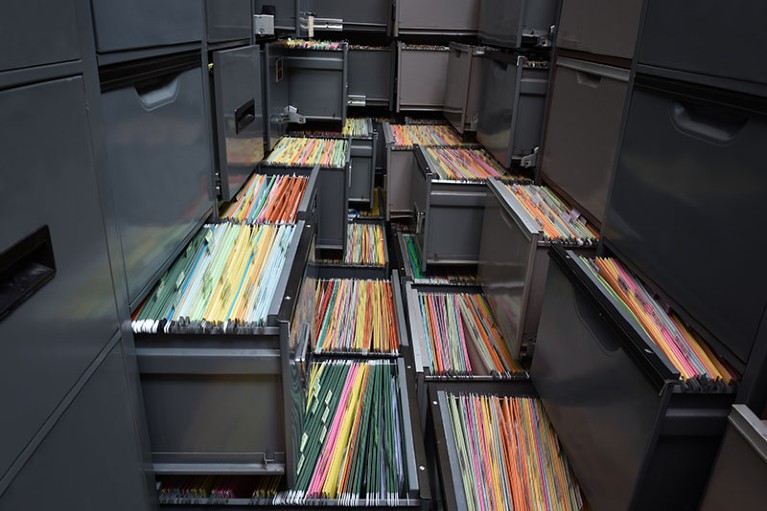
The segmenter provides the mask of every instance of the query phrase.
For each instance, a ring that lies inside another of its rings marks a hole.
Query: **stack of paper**
[[[316,335],[315,352],[357,353],[361,354],[374,353],[397,354],[399,349],[399,341],[391,282],[384,280],[331,279],[318,281],[315,302],[317,309],[315,329]]]
[[[429,160],[433,170],[437,172],[441,179],[459,181],[484,181],[490,177],[501,178],[511,178],[507,171],[487,153],[481,149],[460,149],[436,147],[427,147],[424,152]]]
[[[296,176],[268,176],[253,174],[235,201],[228,206],[222,216],[223,219],[244,223],[270,223],[274,224],[289,223],[295,223],[298,208],[306,190],[308,178]]]
[[[312,499],[337,499],[340,505],[395,505],[403,495],[403,486],[407,476],[402,430],[401,406],[399,398],[396,363],[378,360],[365,362],[335,361],[312,364],[310,373],[307,404],[297,467],[297,481],[294,490],[277,497],[275,503],[309,504]]]
[[[462,141],[459,134],[451,127],[446,125],[417,125],[392,124],[388,125],[397,147],[414,147],[415,145],[426,146],[456,146],[465,145]]]
[[[544,232],[544,239],[561,241],[581,246],[595,245],[598,241],[598,234],[594,228],[590,226],[578,211],[569,207],[547,187],[531,185],[509,184],[508,188],[515,196]]]
[[[292,225],[243,225],[226,223],[204,226],[171,267],[135,314],[132,323],[134,332],[157,333],[220,332],[247,333],[254,328],[265,324],[296,228]]]
[[[327,168],[342,168],[346,165],[347,149],[347,141],[343,139],[331,139],[295,137],[285,137],[280,139],[268,157],[264,160],[266,164],[275,164],[289,166],[308,166],[312,167],[316,165]]]
[[[330,259],[322,263],[335,264],[340,264],[354,266],[385,266],[387,258],[385,248],[384,239],[385,235],[384,230],[381,224],[350,222],[347,225],[347,238],[346,249],[343,255],[343,259]]]
[[[347,118],[346,122],[342,131],[343,136],[350,136],[354,138],[366,138],[371,136],[369,129],[369,118]]]
[[[522,367],[513,358],[500,332],[490,309],[483,296],[477,293],[426,293],[418,292],[427,356],[432,374],[443,376],[485,375],[502,376],[509,376],[523,371]]]
[[[226,505],[233,499],[243,499],[250,504],[270,504],[279,491],[282,477],[278,475],[264,476],[198,475],[173,475],[160,477],[158,487],[160,504],[191,505]]]
[[[447,401],[466,502],[466,508],[471,511],[489,510],[500,511],[529,510],[546,510],[577,511],[583,509],[584,504],[577,483],[539,400],[525,397],[502,397],[469,394],[465,395],[447,395]]]
[[[603,258],[589,259],[582,257],[583,260],[606,288],[626,309],[637,321],[647,334],[680,373],[683,380],[695,385],[699,385],[705,388],[712,382],[722,382],[727,385],[734,381],[735,375],[719,361],[716,355],[690,331],[677,316],[669,313],[655,300],[650,292],[616,260],[611,258]]]
[[[342,49],[344,43],[335,41],[327,41],[308,39],[298,39],[288,38],[286,39],[277,41],[274,44],[294,49],[322,50],[329,51],[333,51]]]

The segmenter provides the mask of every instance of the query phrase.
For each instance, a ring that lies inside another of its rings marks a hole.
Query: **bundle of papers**
[[[462,181],[478,181],[482,182],[491,177],[498,178],[507,178],[511,177],[504,168],[482,149],[464,149],[433,147],[427,147],[424,152],[429,160],[432,168],[438,173],[440,179]]]
[[[296,222],[298,208],[306,190],[308,178],[297,176],[268,176],[253,174],[235,201],[228,206],[222,216],[223,219],[243,223],[270,223],[275,224]]]
[[[313,166],[317,165],[328,168],[342,168],[346,165],[347,149],[347,141],[343,139],[331,139],[295,137],[284,137],[278,141],[272,152],[264,161],[267,165],[272,164],[291,166]]]
[[[132,325],[134,332],[151,333],[248,333],[254,328],[265,324],[296,228],[294,225],[244,225],[225,223],[204,226],[178,258],[134,315]]]
[[[504,376],[524,372],[521,366],[513,358],[500,332],[490,309],[483,296],[477,293],[419,293],[418,294],[428,361],[432,374],[443,376],[487,375]]]
[[[412,147],[416,145],[425,146],[456,146],[465,145],[462,141],[459,134],[451,127],[446,125],[426,125],[420,124],[416,125],[406,124],[389,124],[388,126],[397,147]]]
[[[399,350],[399,339],[391,283],[386,280],[331,279],[318,281],[315,302],[317,309],[315,329],[317,336],[315,348],[316,353],[332,352],[365,354],[370,353],[397,354]]]
[[[466,501],[466,508],[471,511],[490,510],[504,511],[523,510],[538,510],[577,511],[583,509],[584,503],[577,483],[539,400],[526,397],[503,397],[469,394],[465,395],[447,395],[447,403]]]

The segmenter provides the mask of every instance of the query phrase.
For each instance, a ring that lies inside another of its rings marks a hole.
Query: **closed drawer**
[[[551,46],[551,27],[556,24],[557,2],[553,0],[481,0],[478,25],[479,37],[482,42],[508,48],[518,48],[528,44],[540,46]]]
[[[202,0],[134,0],[123,2],[113,2],[109,0],[91,0],[95,28],[97,51],[107,52],[201,41],[204,33]]]
[[[541,170],[545,178],[566,194],[597,221],[603,223],[612,172],[618,144],[628,86],[629,71],[567,58],[560,58],[557,62]]]
[[[6,405],[4,434],[0,446],[0,474],[4,472],[118,328],[112,279],[92,153],[82,77],[73,77],[0,92],[0,111],[8,128],[0,140],[0,151],[3,155],[0,209],[3,219],[0,231],[0,252],[2,256],[4,297],[0,323],[3,352],[0,362],[2,398]],[[50,269],[34,275],[49,274],[52,278],[30,295],[13,310],[7,307],[11,281],[28,274],[24,267],[35,267],[36,262]],[[38,250],[23,242],[37,231],[43,248]]]
[[[729,79],[759,84],[760,95],[767,95],[767,66],[755,65],[751,53],[743,48],[764,48],[767,44],[767,33],[756,26],[758,20],[767,19],[767,3],[738,0],[724,5],[713,1],[697,2],[693,6],[682,0],[653,0],[647,2],[644,23],[638,45],[638,63],[645,65],[725,79]],[[698,82],[700,77],[687,77]]]
[[[618,253],[638,267],[686,313],[703,327],[700,331],[715,345],[725,347],[735,361],[747,362],[767,301],[767,272],[759,251],[729,249],[725,240],[746,239],[767,229],[767,218],[763,212],[763,191],[767,185],[767,177],[761,164],[764,140],[767,136],[767,115],[754,112],[759,103],[750,98],[740,105],[719,95],[705,96],[654,82],[643,86],[640,78],[632,95],[621,149],[618,157],[604,232]]]
[[[563,0],[557,34],[557,47],[569,49],[601,55],[632,59],[638,32],[642,7],[642,0],[615,2],[601,0]],[[596,12],[601,13],[599,17],[592,15]],[[676,38],[680,34],[677,29]],[[611,20],[607,24],[604,20]]]
[[[130,301],[135,301],[165,263],[196,228],[211,206],[211,149],[206,122],[201,68],[196,67],[174,74],[156,76],[150,81],[125,86],[102,93],[105,137],[108,159],[107,177],[111,190],[122,243]]]
[[[396,26],[395,35],[402,34],[426,34],[433,33],[455,34],[476,32],[477,28],[480,0],[408,0],[396,3]]]
[[[709,511],[722,509],[757,510],[761,508],[766,498],[764,482],[767,477],[767,425],[744,405],[734,405],[729,418],[727,429],[702,507],[702,511]]]
[[[295,8],[296,4],[295,0],[254,0],[254,14],[258,15],[267,13],[274,14],[274,22],[275,30],[295,33],[296,27]]]
[[[106,358],[42,442],[33,455],[0,498],[0,508],[5,510],[28,509],[91,509],[105,506],[117,510],[134,511],[150,509],[149,497],[143,470],[145,461],[140,450],[122,355],[119,343]],[[71,471],[74,462],[78,465],[77,471]]]
[[[80,44],[78,30],[77,6],[75,0],[13,0],[4,4],[2,17],[0,21],[0,45],[5,49],[0,56],[0,71],[4,71],[46,64],[75,60],[80,58]]]
[[[252,21],[251,16],[251,0],[205,0],[207,42],[217,42],[240,39],[248,39],[250,36],[251,25]]]

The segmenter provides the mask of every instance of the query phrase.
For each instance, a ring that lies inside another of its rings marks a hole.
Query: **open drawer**
[[[253,224],[260,223],[294,223],[299,220],[313,221],[315,217],[320,167],[316,166],[310,170],[306,167],[291,169],[273,169],[269,167],[260,167],[248,180],[232,201],[221,207],[221,219],[226,221]],[[265,169],[269,173],[262,173]]]
[[[265,44],[265,96],[269,121],[266,125],[267,131],[268,149],[271,149],[277,138],[284,133],[289,123],[303,124],[306,120],[315,121],[334,121],[343,124],[346,119],[348,99],[347,80],[347,42],[332,43],[327,46],[290,46],[284,41]]]
[[[465,145],[456,131],[451,127],[443,125],[403,125],[387,123],[381,124],[386,146],[386,219],[389,220],[393,217],[413,216],[412,206],[411,183],[413,173],[417,171],[414,153],[415,145],[428,146],[458,146]]]
[[[485,168],[490,168],[495,176],[510,180],[514,178],[480,148],[427,148],[417,147],[415,153],[417,168],[412,174],[412,192],[415,215],[416,233],[420,248],[422,271],[433,265],[478,264],[479,258],[480,238],[487,190],[485,177],[474,177],[449,180],[443,176],[447,163],[456,164],[466,171],[475,169],[475,162],[488,163],[487,167],[479,167],[477,175],[485,175]]]
[[[332,260],[321,260],[317,275],[321,278],[383,279],[388,279],[390,266],[388,258],[388,247],[385,222],[381,219],[367,219],[363,217],[350,219],[347,225],[347,234],[346,247],[342,259]]]
[[[590,268],[575,253],[552,246],[544,299],[531,375],[587,499],[594,509],[697,509],[726,426],[727,416],[735,396],[732,386],[710,380],[683,380],[679,371],[645,332],[626,305],[608,291]]]
[[[142,310],[137,311],[133,326],[155,472],[159,474],[289,474],[294,470],[294,402],[303,399],[296,383],[301,381],[301,368],[313,303],[299,292],[306,281],[311,282],[307,262],[313,251],[314,226],[300,221],[294,229],[268,310],[267,318],[262,324],[238,323],[221,324],[184,318],[162,321],[159,327],[154,328],[151,321],[142,321]],[[224,241],[205,237],[209,245]],[[164,277],[158,285],[157,292],[167,285]],[[215,299],[227,296],[225,288]],[[187,282],[182,277],[175,282]]]
[[[477,46],[471,46],[451,41],[443,108],[444,115],[457,131],[462,134],[466,131],[476,132],[478,119],[479,99],[482,90],[481,83],[481,63],[478,57],[484,54],[485,48]]]
[[[350,45],[348,51],[348,93],[350,106],[382,106],[391,109],[393,105],[393,99],[395,64],[393,46],[374,46]]]
[[[449,51],[448,46],[422,45],[412,45],[399,41],[397,48],[397,62],[398,66],[397,81],[396,111],[442,111],[447,75]]]
[[[329,164],[319,164],[319,179],[316,202],[317,239],[316,243],[317,249],[344,250],[345,246],[348,217],[348,185],[351,173],[351,144],[347,143],[342,167],[329,166]],[[290,174],[298,172],[307,172],[316,167],[314,163],[305,164],[301,163],[291,164],[277,163],[268,159],[261,163],[260,172],[266,174]]]
[[[529,59],[523,56],[503,53],[496,51],[486,51],[482,63],[482,85],[484,93],[480,97],[477,131],[477,139],[499,161],[507,168],[513,164],[522,167],[535,167],[543,131],[545,107],[549,76],[548,62]]]
[[[595,233],[591,232],[579,238],[555,238],[545,233],[542,226],[514,193],[501,181],[491,178],[488,182],[489,189],[481,229],[481,244],[479,262],[479,277],[483,290],[514,356],[523,358],[531,356],[537,332],[549,262],[548,252],[553,240],[583,255],[595,255],[597,242]],[[540,212],[545,218],[554,218],[560,211],[546,209]],[[557,225],[567,225],[563,215],[558,215]],[[541,197],[535,196],[533,200],[538,201]]]
[[[764,481],[767,477],[767,424],[761,420],[745,405],[734,405],[730,414],[726,431],[720,452],[709,483],[706,495],[701,508],[704,511],[710,511],[724,509],[735,509],[748,511],[761,509],[767,497]]]
[[[461,286],[465,285],[472,286],[479,285],[475,267],[463,265],[450,267],[446,266],[434,266],[427,272],[422,271],[420,250],[416,235],[410,232],[405,232],[399,228],[395,228],[396,238],[397,263],[403,274],[403,279],[417,285],[440,286]]]
[[[503,336],[479,286],[459,285],[414,285],[407,281],[404,286],[404,295],[406,301],[419,408],[425,420],[427,409],[427,389],[432,382],[454,382],[466,385],[482,382],[529,380],[529,375],[517,361],[507,340]]]
[[[442,501],[440,508],[449,511],[465,510],[483,500],[483,488],[488,490],[487,499],[496,498],[489,509],[502,509],[501,499],[513,499],[515,509],[535,509],[534,501],[543,509],[586,510],[578,484],[533,386],[529,381],[501,382],[476,383],[466,386],[461,383],[433,383],[429,389],[429,411],[427,436],[434,440],[427,447],[427,457],[433,465],[431,471],[433,495]],[[478,469],[477,463],[495,466],[486,470]],[[513,443],[515,447],[504,451],[505,442]],[[488,457],[477,456],[480,451]],[[483,425],[479,428],[473,420]],[[547,477],[539,476],[546,471]]]

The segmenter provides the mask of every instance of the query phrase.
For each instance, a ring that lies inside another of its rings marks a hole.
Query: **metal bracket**
[[[297,108],[291,105],[289,105],[284,108],[283,113],[273,116],[273,121],[284,123],[290,123],[305,124],[306,120],[304,116],[298,113]]]
[[[366,107],[366,95],[355,95],[349,94],[347,102],[348,106],[362,107]]]
[[[274,26],[274,15],[259,14],[261,15],[254,15],[253,18],[252,29],[255,36],[267,36],[274,35],[275,31]]]
[[[335,18],[322,18],[316,17],[314,13],[308,12],[300,14],[299,19],[300,23],[299,24],[301,31],[301,37],[302,35],[313,39],[315,30],[330,31],[343,31],[343,19]]]
[[[537,167],[538,163],[539,147],[535,147],[532,153],[528,155],[520,157],[512,158],[518,161],[519,166],[522,168],[532,168]]]

